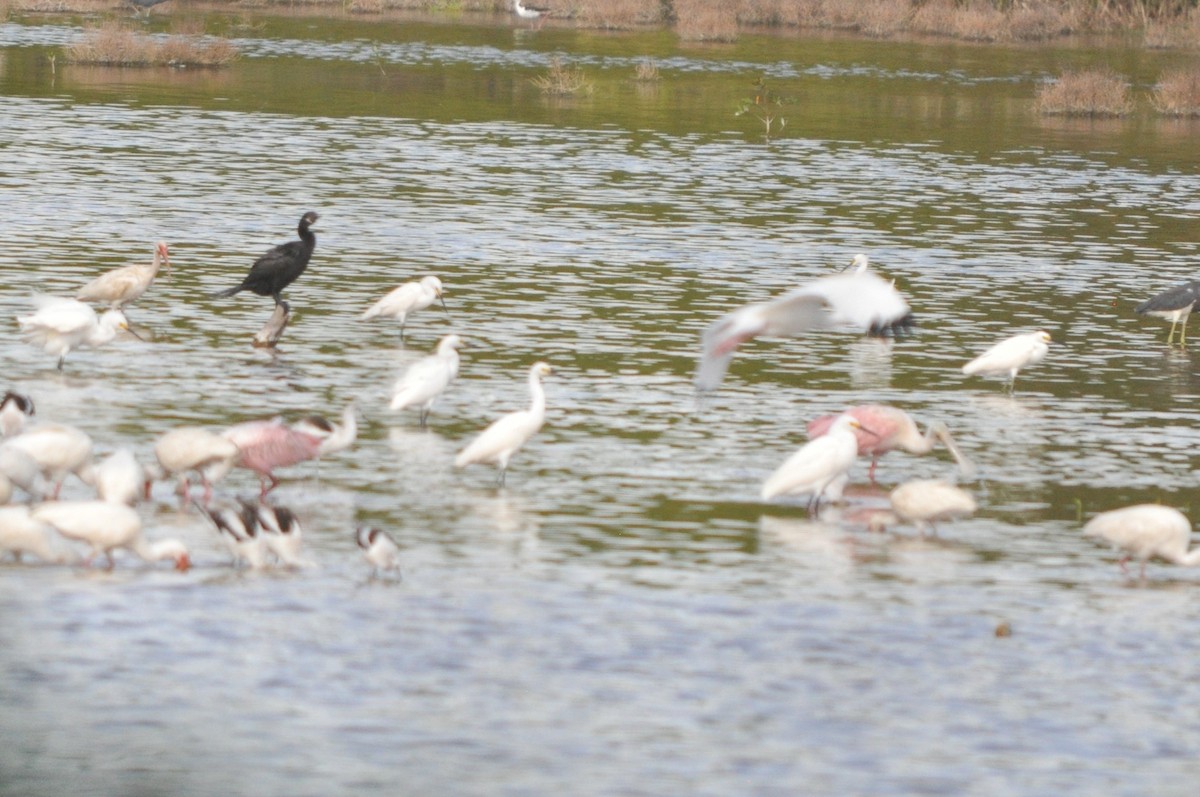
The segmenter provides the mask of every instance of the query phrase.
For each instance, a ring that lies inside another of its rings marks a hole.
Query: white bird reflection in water
[[[890,338],[865,337],[854,340],[848,347],[846,356],[851,387],[856,390],[877,390],[891,387],[892,374],[894,341]]]

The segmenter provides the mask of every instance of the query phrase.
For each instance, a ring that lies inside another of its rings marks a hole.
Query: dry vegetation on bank
[[[1078,33],[1141,31],[1146,46],[1200,48],[1200,0],[538,0],[551,9],[547,24],[611,30],[635,29],[650,26],[672,26],[684,41],[733,42],[745,28],[812,29],[839,30],[872,37],[915,35],[993,42],[1046,40]],[[172,0],[154,9],[154,13],[175,13],[187,9],[291,9],[372,15],[405,12],[453,16],[476,13],[511,14],[511,0]],[[0,0],[0,11],[27,12],[98,11],[122,8],[121,0]]]
[[[1151,95],[1151,101],[1157,111],[1166,115],[1184,117],[1200,117],[1200,67],[1173,70],[1164,74]]]
[[[1128,84],[1111,70],[1098,69],[1065,73],[1056,81],[1042,87],[1037,93],[1034,103],[1035,111],[1049,115],[1120,117],[1130,113],[1134,106]]]
[[[173,35],[165,37],[154,37],[130,30],[115,22],[85,31],[80,39],[67,46],[66,51],[68,63],[98,65],[127,66],[221,67],[230,64],[237,56],[237,50],[232,43],[220,38],[204,38],[194,35]]]

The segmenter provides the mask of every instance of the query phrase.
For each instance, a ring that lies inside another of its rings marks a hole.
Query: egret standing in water
[[[1180,345],[1186,345],[1186,329],[1189,316],[1200,298],[1200,280],[1175,286],[1138,305],[1135,310],[1138,314],[1158,316],[1172,321],[1167,343],[1171,345],[1177,324],[1182,321],[1182,329],[1180,335]]]
[[[282,301],[281,293],[306,270],[316,245],[316,235],[309,229],[318,219],[318,213],[310,211],[301,216],[297,231],[300,240],[286,243],[275,247],[256,260],[244,280],[237,286],[210,294],[215,298],[232,296],[241,291],[248,290],[257,295],[272,297],[277,305]]]
[[[712,323],[702,336],[702,350],[694,380],[697,390],[708,391],[719,387],[737,346],[756,337],[793,337],[809,331],[844,325],[873,336],[901,335],[911,327],[913,320],[911,309],[892,284],[870,271],[867,255],[859,254],[853,259],[848,273],[824,277],[769,302],[747,305],[722,316]]]
[[[1015,335],[996,344],[985,352],[963,366],[962,370],[965,375],[1007,375],[1010,391],[1015,389],[1015,379],[1020,369],[1039,362],[1047,355],[1051,336],[1043,330],[1030,333]]]
[[[852,415],[844,414],[837,418],[825,434],[805,444],[782,464],[764,483],[761,490],[761,500],[768,501],[783,495],[810,494],[809,509],[817,508],[822,500],[836,501],[840,499],[858,452],[858,442],[854,432],[859,429],[871,432]]]
[[[904,411],[898,408],[884,405],[861,405],[848,408],[843,412],[856,418],[863,426],[854,431],[858,444],[858,454],[872,456],[869,474],[870,481],[874,482],[878,459],[888,452],[897,449],[919,455],[929,453],[934,447],[935,440],[940,440],[955,459],[962,473],[969,478],[974,475],[974,465],[961,453],[944,423],[936,422],[929,424],[924,435],[921,434],[915,421]],[[839,416],[826,414],[815,419],[806,426],[808,435],[812,440],[825,434]]]
[[[458,350],[466,346],[458,335],[448,335],[440,341],[434,354],[423,358],[411,364],[400,379],[395,383],[389,409],[395,411],[416,406],[420,406],[420,426],[424,427],[433,404],[457,376],[460,359]]]
[[[499,468],[498,485],[503,485],[509,460],[543,425],[545,417],[545,394],[542,379],[553,372],[547,363],[539,361],[530,368],[528,379],[531,402],[529,409],[509,413],[499,418],[488,427],[456,457],[455,466],[461,468],[474,463],[493,463]]]
[[[444,300],[442,282],[438,277],[430,275],[415,281],[405,283],[396,288],[378,301],[361,316],[362,320],[368,320],[379,317],[396,319],[400,325],[400,339],[403,344],[407,318],[409,314],[429,307],[436,301],[440,301],[444,311],[449,316]]]
[[[1083,528],[1084,535],[1103,538],[1124,553],[1119,563],[1123,572],[1127,572],[1126,564],[1132,557],[1140,561],[1140,576],[1144,579],[1146,562],[1155,557],[1183,566],[1194,566],[1200,564],[1200,549],[1188,550],[1192,532],[1188,518],[1174,508],[1151,504],[1141,504],[1101,513],[1092,518]]]

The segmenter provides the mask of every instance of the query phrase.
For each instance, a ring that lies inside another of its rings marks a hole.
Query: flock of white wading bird
[[[278,483],[274,470],[335,453],[351,446],[357,438],[356,407],[346,406],[339,425],[314,415],[289,425],[279,418],[245,422],[216,433],[200,427],[178,427],[161,436],[154,445],[155,462],[143,467],[126,447],[93,464],[92,440],[79,429],[55,423],[29,423],[36,411],[31,398],[9,391],[0,406],[0,553],[30,554],[50,563],[74,563],[84,558],[67,540],[87,545],[86,564],[102,553],[111,567],[115,549],[125,549],[147,561],[171,560],[182,570],[191,565],[188,551],[178,540],[145,540],[136,504],[149,497],[152,481],[176,478],[184,507],[195,506],[219,534],[237,563],[251,568],[304,566],[301,524],[293,512],[268,502],[268,494]],[[718,388],[739,345],[757,337],[790,337],[816,330],[840,328],[876,336],[902,336],[913,326],[913,312],[893,284],[872,272],[867,256],[859,253],[844,272],[821,278],[768,302],[746,305],[718,318],[704,331],[694,385],[702,393]],[[860,405],[809,422],[809,440],[766,479],[759,494],[764,502],[786,496],[807,496],[809,511],[818,512],[822,503],[840,500],[857,457],[869,454],[872,484],[878,458],[892,449],[924,455],[940,441],[953,456],[964,479],[973,477],[973,468],[943,424],[931,423],[923,435],[907,412],[892,406]],[[163,266],[170,270],[168,246],[159,242],[151,262],[108,271],[83,287],[74,299],[34,296],[35,312],[17,319],[24,338],[57,358],[60,370],[72,349],[103,346],[129,325],[123,309],[146,292]],[[1156,557],[1182,565],[1200,564],[1200,549],[1188,552],[1191,524],[1179,511],[1165,506],[1139,505],[1098,514],[1084,526],[1084,534],[1101,537],[1122,550],[1121,568],[1136,557],[1144,577],[1146,560]],[[301,217],[297,240],[275,247],[258,259],[240,285],[212,294],[215,298],[246,291],[275,299],[275,311],[255,342],[275,343],[287,325],[288,309],[281,292],[304,272],[314,251],[316,212]],[[498,418],[458,454],[454,465],[495,464],[502,485],[510,459],[543,425],[546,408],[542,379],[551,373],[550,365],[537,361],[528,369],[530,407]],[[874,529],[903,521],[936,534],[934,524],[972,515],[978,507],[972,495],[948,480],[932,479],[902,483],[889,494],[891,511],[875,515]],[[442,338],[433,354],[412,363],[394,384],[389,410],[417,409],[423,427],[435,402],[457,376],[463,339],[453,333]],[[1050,336],[1042,330],[1006,338],[961,367],[965,375],[1004,376],[1011,391],[1020,370],[1039,362],[1049,353]],[[400,325],[401,343],[410,315],[444,300],[441,280],[428,276],[399,286],[363,313],[361,319],[392,318]],[[1174,287],[1139,306],[1136,311],[1172,320],[1168,344],[1182,321],[1181,345],[1186,339],[1187,316],[1200,298],[1196,283]],[[237,467],[253,470],[262,482],[259,500],[212,506],[213,485]],[[360,526],[354,537],[375,572],[397,572],[400,548],[385,531]],[[73,474],[96,490],[97,500],[58,501],[62,481]],[[8,504],[16,488],[28,495],[28,504]],[[198,475],[203,493],[193,497],[189,477]],[[86,302],[108,305],[100,317]]]

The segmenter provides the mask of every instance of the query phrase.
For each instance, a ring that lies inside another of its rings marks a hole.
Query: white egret
[[[424,427],[433,404],[455,378],[459,370],[460,358],[458,350],[467,347],[459,336],[451,334],[442,338],[433,354],[412,363],[401,377],[395,383],[389,409],[395,411],[415,406],[420,406],[420,425]]]
[[[111,309],[122,309],[140,297],[152,284],[161,266],[165,264],[169,275],[170,265],[168,246],[164,241],[156,244],[152,262],[135,264],[111,270],[94,279],[82,288],[76,296],[77,300],[108,304]]]
[[[1194,566],[1200,564],[1200,548],[1188,551],[1192,530],[1188,518],[1174,508],[1152,504],[1141,504],[1101,513],[1092,518],[1083,528],[1083,534],[1102,538],[1123,552],[1119,563],[1123,572],[1127,572],[1126,564],[1131,557],[1140,561],[1140,574],[1144,579],[1146,561],[1155,557],[1183,566]]]
[[[541,380],[554,371],[547,363],[539,361],[530,368],[528,379],[531,401],[529,409],[509,413],[499,418],[484,430],[480,435],[458,454],[455,460],[455,467],[462,468],[474,463],[494,463],[499,469],[498,484],[503,486],[509,460],[543,425],[545,417],[545,392]]]
[[[874,483],[877,460],[888,452],[897,449],[919,455],[931,452],[936,440],[940,440],[954,458],[964,476],[970,479],[974,474],[974,466],[966,456],[962,454],[945,424],[938,422],[931,423],[923,436],[916,423],[908,413],[898,408],[885,405],[861,405],[848,408],[843,412],[857,418],[864,427],[855,430],[859,454],[872,456],[869,478]],[[808,435],[812,440],[825,434],[839,416],[831,414],[818,417],[806,425]]]
[[[1168,289],[1135,307],[1135,313],[1161,317],[1172,321],[1167,343],[1171,344],[1178,323],[1182,321],[1182,328],[1180,336],[1180,345],[1186,345],[1186,329],[1189,316],[1200,299],[1200,280],[1181,284]]]
[[[88,561],[96,555],[104,553],[111,567],[113,562],[112,551],[123,548],[129,550],[148,562],[172,559],[179,570],[186,570],[191,565],[187,548],[177,540],[171,539],[149,542],[142,535],[142,521],[137,512],[128,506],[100,501],[43,502],[30,512],[33,519],[51,525],[66,537],[84,542],[91,546],[92,553]]]
[[[0,436],[10,437],[19,433],[26,423],[35,413],[35,407],[31,398],[10,390],[5,392],[0,402]]]
[[[836,420],[825,434],[805,444],[783,463],[764,483],[761,490],[761,500],[768,501],[779,496],[793,494],[810,494],[809,507],[814,508],[824,499],[835,501],[840,499],[858,451],[858,444],[854,431],[865,427],[852,415],[844,414]]]
[[[440,301],[444,310],[449,314],[444,302],[442,281],[437,277],[430,275],[422,278],[418,281],[407,282],[394,289],[373,305],[361,316],[361,320],[369,320],[377,317],[394,318],[400,323],[400,336],[403,343],[406,322],[409,314],[428,307],[436,301]]]
[[[848,273],[824,277],[769,302],[747,305],[720,317],[707,328],[702,337],[702,349],[694,382],[699,391],[709,391],[719,386],[736,349],[740,344],[757,337],[792,337],[808,331],[844,325],[874,336],[901,335],[913,324],[913,315],[907,303],[890,282],[869,271],[867,255],[860,254],[855,256]]]
[[[18,325],[25,340],[40,347],[47,353],[58,357],[58,369],[62,370],[65,359],[71,350],[81,347],[99,347],[113,340],[119,330],[129,330],[128,320],[120,309],[110,309],[98,318],[94,310],[89,306],[77,300],[43,296],[33,298],[37,309],[32,315],[18,317]]]
[[[1052,338],[1045,330],[1015,335],[996,344],[962,367],[964,375],[1008,375],[1010,389],[1015,388],[1015,379],[1020,369],[1039,362],[1046,356]]]
[[[896,487],[889,496],[893,512],[903,521],[913,523],[923,536],[927,529],[936,535],[935,523],[970,516],[977,510],[977,505],[970,493],[944,480],[935,479],[909,481]]]
[[[399,566],[399,557],[400,549],[390,535],[378,528],[362,526],[356,530],[356,543],[363,551],[364,558],[373,566],[374,572],[398,570]]]

